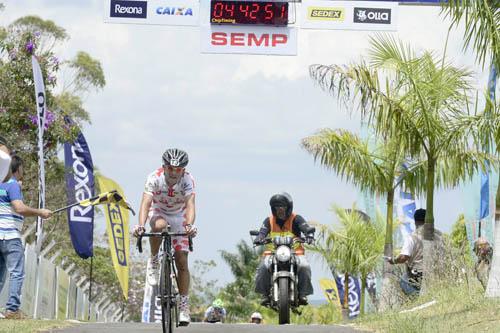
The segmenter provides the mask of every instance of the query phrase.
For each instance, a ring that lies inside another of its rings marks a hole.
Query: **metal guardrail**
[[[88,294],[88,288],[85,288],[85,283],[81,285],[83,281],[82,277],[77,277],[70,273],[75,266],[69,266],[66,270],[54,264],[52,258],[46,258],[41,255],[39,266],[40,282],[39,295],[35,298],[37,257],[34,245],[26,244],[25,249],[25,277],[23,285],[22,296],[21,309],[27,316],[33,316],[36,305],[37,309],[37,317],[41,319],[58,319],[62,320],[69,319],[87,321],[90,307],[90,321],[106,322],[110,322],[114,321],[113,313],[109,311],[110,306],[117,308],[122,308],[112,303],[105,297],[98,299],[92,304],[89,303]],[[8,287],[6,284],[0,294],[0,307],[6,303],[8,296]],[[38,304],[34,304],[35,299],[38,299]],[[123,316],[127,318],[127,312]],[[121,319],[120,315],[117,319]]]

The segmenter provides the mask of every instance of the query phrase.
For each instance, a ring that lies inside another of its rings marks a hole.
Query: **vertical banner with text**
[[[35,56],[32,56],[32,66],[35,91],[35,95],[38,124],[38,148],[39,170],[39,197],[38,208],[45,208],[45,179],[44,156],[44,151],[43,138],[46,121],[46,96],[42,72],[39,64]],[[42,228],[42,221],[41,217],[37,217],[37,226],[36,233],[37,237],[36,242],[36,250],[39,254],[43,237]]]
[[[94,183],[93,164],[88,145],[82,133],[79,133],[77,139],[72,143],[64,143],[65,161],[65,172],[67,191],[68,204],[91,198],[94,194]],[[67,210],[70,234],[73,246],[76,252],[81,258],[85,259],[93,256],[93,240],[94,218],[94,206],[90,205],[85,207],[78,205]],[[64,119],[69,123],[72,122],[68,119]]]
[[[119,203],[110,203],[105,206],[104,213],[106,217],[108,238],[113,264],[125,299],[128,299],[129,259],[129,214],[128,210],[120,208]],[[99,175],[97,178],[101,193],[116,190],[124,198],[123,191],[117,183],[110,179]]]
[[[354,318],[358,316],[360,312],[361,288],[360,278],[349,275],[348,288],[348,300],[349,318]],[[338,274],[335,279],[337,284],[338,293],[340,300],[343,305],[344,302],[344,292],[345,274]]]

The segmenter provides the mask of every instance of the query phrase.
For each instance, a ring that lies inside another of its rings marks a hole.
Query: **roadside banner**
[[[161,322],[162,314],[161,303],[159,297],[159,290],[158,286],[151,286],[146,280],[145,285],[143,303],[142,313],[142,317],[141,321],[145,323],[150,323]]]
[[[349,275],[348,286],[348,298],[349,318],[354,318],[358,316],[360,312],[360,301],[361,289],[360,278]],[[344,302],[344,288],[345,274],[338,274],[335,279],[341,304],[345,303]]]
[[[32,67],[35,90],[35,95],[38,124],[38,151],[39,173],[38,177],[39,193],[38,208],[45,208],[45,177],[44,154],[44,149],[43,138],[46,122],[46,96],[42,72],[39,64],[34,54],[32,57]],[[37,217],[36,240],[36,250],[37,254],[40,252],[43,238],[43,226],[41,217]]]
[[[89,147],[81,131],[74,142],[67,142],[64,144],[65,166],[65,173],[68,204],[81,201],[93,197],[94,193],[94,169]],[[86,259],[93,256],[94,206],[87,206],[77,205],[67,209],[67,214],[70,234],[72,243],[76,253],[82,258]],[[66,123],[71,123],[70,119],[66,118]]]
[[[106,217],[107,225],[108,240],[112,259],[116,274],[118,278],[125,300],[128,299],[129,265],[129,253],[130,249],[129,228],[129,211],[120,207],[120,201],[112,201],[105,205],[104,212]],[[115,181],[100,175],[97,178],[100,190],[104,192],[111,192],[116,190],[123,199],[124,196],[121,188]]]
[[[319,280],[320,286],[322,289],[329,303],[330,303],[336,307],[340,310],[341,308],[341,302],[340,300],[336,281],[331,279],[326,279],[324,278]]]

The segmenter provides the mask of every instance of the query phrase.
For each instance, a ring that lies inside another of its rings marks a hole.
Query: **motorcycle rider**
[[[306,241],[310,245],[314,240],[314,228],[309,225],[303,217],[297,214],[293,213],[293,201],[291,195],[285,192],[281,192],[270,197],[270,205],[272,214],[264,220],[258,235],[254,241],[254,245],[263,245],[263,241],[267,237],[273,238],[277,236],[283,236],[300,237],[304,233]],[[297,257],[298,295],[300,305],[307,305],[307,295],[313,294],[313,288],[311,282],[311,269],[304,254],[304,249],[301,243],[295,243],[294,247]],[[272,273],[270,269],[272,265],[270,253],[273,249],[273,244],[266,244],[266,248],[256,274],[256,292],[262,295],[261,305],[270,305],[270,294]]]

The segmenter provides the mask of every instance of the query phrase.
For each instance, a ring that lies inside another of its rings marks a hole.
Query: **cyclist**
[[[293,201],[291,196],[285,192],[273,195],[270,200],[272,215],[265,219],[260,229],[259,234],[253,242],[257,245],[262,245],[263,240],[269,235],[272,238],[276,236],[284,236],[299,237],[305,233],[307,243],[310,244],[314,241],[314,228],[309,225],[302,216],[293,213]],[[311,269],[304,255],[304,248],[298,243],[294,246],[297,256],[297,268],[299,296],[299,305],[307,305],[307,295],[313,294],[313,288],[311,282]],[[264,251],[263,258],[257,270],[256,279],[256,287],[255,291],[262,295],[261,304],[265,306],[270,304],[271,274],[270,269],[271,265],[269,251],[272,250],[273,245],[269,243],[266,251]]]
[[[226,317],[226,310],[225,310],[223,301],[220,299],[215,299],[212,304],[205,312],[204,318],[204,322],[213,323],[224,322]]]
[[[178,233],[185,232],[190,236],[195,236],[198,229],[194,226],[195,216],[195,202],[194,181],[190,173],[185,170],[189,160],[186,151],[174,148],[170,148],[165,151],[162,157],[163,166],[149,175],[146,182],[139,213],[139,223],[134,228],[134,235],[145,233],[145,224],[149,222],[152,232],[162,232],[168,225],[170,231]],[[179,313],[179,324],[185,326],[190,323],[189,301],[188,297],[190,278],[188,263],[189,241],[187,236],[174,236],[172,240],[172,245],[175,252],[175,262],[178,272],[178,284],[180,296]],[[148,261],[147,268],[147,282],[153,286],[158,284],[159,261],[158,254],[162,239],[155,237],[150,238],[151,256]]]

